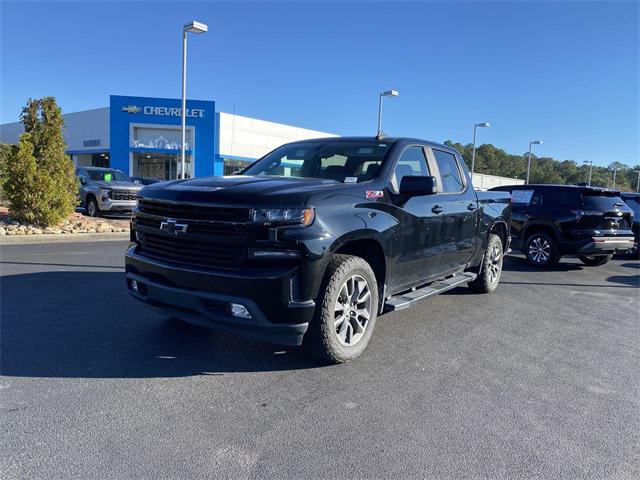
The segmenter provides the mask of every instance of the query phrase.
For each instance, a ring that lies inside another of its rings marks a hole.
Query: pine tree
[[[5,194],[9,202],[9,209],[12,216],[17,219],[45,226],[58,223],[73,213],[77,200],[77,183],[74,173],[74,168],[69,156],[65,154],[66,147],[62,134],[64,123],[61,112],[53,97],[46,97],[42,99],[30,99],[22,110],[21,119],[25,129],[17,146],[3,170],[3,183]]]

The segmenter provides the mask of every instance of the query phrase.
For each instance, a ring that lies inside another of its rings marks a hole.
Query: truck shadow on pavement
[[[101,271],[97,272],[59,271],[4,276],[0,278],[2,330],[0,341],[0,375],[27,377],[127,378],[172,377],[208,374],[217,375],[228,373],[303,369],[323,366],[296,347],[282,347],[245,339],[167,319],[132,300],[126,291],[123,272]]]

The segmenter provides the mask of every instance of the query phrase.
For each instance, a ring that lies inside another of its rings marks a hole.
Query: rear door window
[[[440,150],[434,148],[433,151],[441,178],[443,192],[448,193],[453,193],[460,192],[465,188],[457,161],[453,154]]]

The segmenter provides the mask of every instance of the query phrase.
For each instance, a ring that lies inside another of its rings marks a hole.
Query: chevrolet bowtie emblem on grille
[[[135,114],[141,111],[142,110],[138,107],[134,105],[130,105],[122,107],[122,111],[126,112],[130,114]]]
[[[186,233],[188,226],[187,224],[183,224],[177,223],[176,219],[168,218],[164,220],[166,221],[162,221],[160,225],[160,230],[165,232],[171,234],[177,235]]]

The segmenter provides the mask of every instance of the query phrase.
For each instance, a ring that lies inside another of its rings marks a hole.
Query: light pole
[[[531,159],[532,153],[532,145],[536,144],[537,145],[544,143],[540,140],[534,140],[529,142],[528,164],[527,167],[526,184],[529,184],[530,178]]]
[[[613,182],[612,189],[615,189],[616,179],[617,167],[614,163],[613,168]]]
[[[487,128],[491,125],[487,122],[481,122],[483,123],[478,123],[474,124],[473,144],[472,153],[471,175],[472,179],[473,179],[475,163],[476,141],[476,132],[478,127],[483,128]]]
[[[591,186],[592,172],[593,161],[585,161],[582,163],[587,164],[589,164],[589,171],[588,182],[588,186]]]
[[[189,33],[200,34],[208,31],[208,27],[206,24],[195,21],[191,21],[183,26],[182,62],[182,90],[181,121],[181,173],[179,178],[185,178],[185,170],[186,130],[186,88],[187,66],[187,34]]]
[[[636,189],[636,193],[640,193],[640,168],[638,171],[637,185]]]
[[[379,94],[378,118],[378,122],[377,135],[379,138],[382,134],[382,109],[383,97],[387,96],[392,97],[397,97],[399,94],[399,92],[395,90],[387,90],[389,91],[384,91]]]

